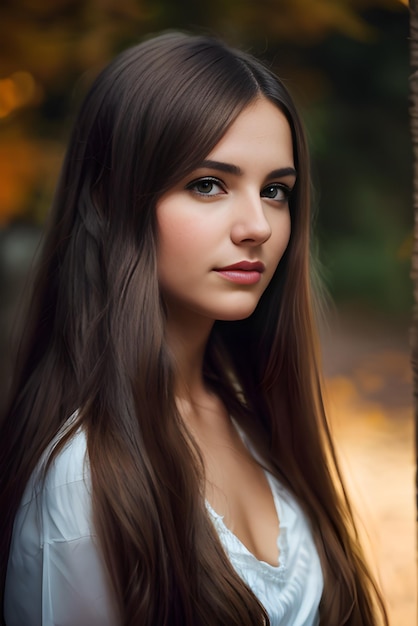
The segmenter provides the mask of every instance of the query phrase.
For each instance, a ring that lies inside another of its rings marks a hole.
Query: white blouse
[[[40,487],[36,471],[28,484],[15,520],[7,572],[5,594],[5,618],[7,626],[116,626],[118,621],[110,600],[104,564],[98,545],[92,521],[91,487],[85,435],[81,429],[63,448],[48,471],[44,485]],[[318,608],[323,588],[323,579],[319,559],[307,521],[294,499],[277,481],[267,474],[280,522],[278,542],[280,563],[276,567],[256,559],[225,525],[221,517],[207,504],[207,508],[224,548],[237,572],[257,596],[266,609],[272,626],[315,626],[319,623]]]

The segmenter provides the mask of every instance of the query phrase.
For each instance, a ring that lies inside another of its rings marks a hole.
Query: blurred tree
[[[411,136],[413,149],[414,163],[413,198],[413,203],[415,219],[414,242],[412,260],[412,274],[415,306],[414,304],[413,324],[411,335],[412,361],[415,407],[415,424],[417,469],[418,467],[418,0],[411,0],[410,5],[410,50],[411,66],[410,89],[410,106]],[[418,470],[416,475],[417,517],[418,522]]]

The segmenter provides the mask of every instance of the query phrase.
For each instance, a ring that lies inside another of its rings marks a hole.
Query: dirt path
[[[356,322],[341,318],[334,321],[324,335],[324,364],[327,377],[327,399],[329,413],[349,491],[361,523],[361,533],[380,580],[388,604],[391,626],[414,626],[417,622],[417,564],[414,484],[415,462],[411,379],[407,330],[395,331],[371,322]]]

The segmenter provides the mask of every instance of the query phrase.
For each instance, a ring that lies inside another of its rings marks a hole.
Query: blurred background
[[[416,624],[416,562],[413,483],[414,464],[411,383],[408,342],[412,296],[409,276],[412,247],[412,172],[408,114],[409,18],[406,2],[395,0],[210,0],[1,0],[0,15],[0,397],[4,398],[13,350],[10,335],[27,287],[27,275],[50,205],[73,116],[85,92],[96,74],[118,51],[151,33],[173,28],[217,35],[267,61],[285,82],[299,106],[307,128],[312,158],[316,220],[315,243],[320,273],[333,303],[322,331],[329,411],[349,488],[362,522],[363,531],[386,594],[393,626],[406,626]]]

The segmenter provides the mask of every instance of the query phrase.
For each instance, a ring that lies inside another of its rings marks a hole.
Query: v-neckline
[[[230,416],[231,422],[243,445],[254,460],[259,466],[263,473],[270,491],[270,495],[273,499],[273,504],[276,516],[277,532],[276,541],[277,553],[277,563],[273,565],[271,562],[259,558],[251,550],[228,526],[225,522],[225,515],[218,514],[206,497],[206,505],[208,509],[212,514],[213,519],[217,520],[221,530],[225,533],[230,536],[234,543],[239,546],[241,551],[252,558],[257,562],[273,570],[281,571],[285,559],[283,553],[286,544],[285,533],[282,518],[283,513],[280,501],[278,497],[274,478],[261,462],[261,460],[248,439],[246,435],[234,418]]]
[[[241,553],[251,557],[256,562],[274,574],[282,574],[286,565],[286,529],[283,520],[283,512],[275,487],[273,478],[268,471],[263,469],[265,475],[270,489],[277,517],[278,525],[278,533],[276,541],[278,552],[278,562],[274,565],[264,560],[258,558],[245,544],[226,524],[224,520],[224,516],[219,514],[206,499],[206,506],[217,526],[220,531],[231,538],[235,545],[239,547]]]

